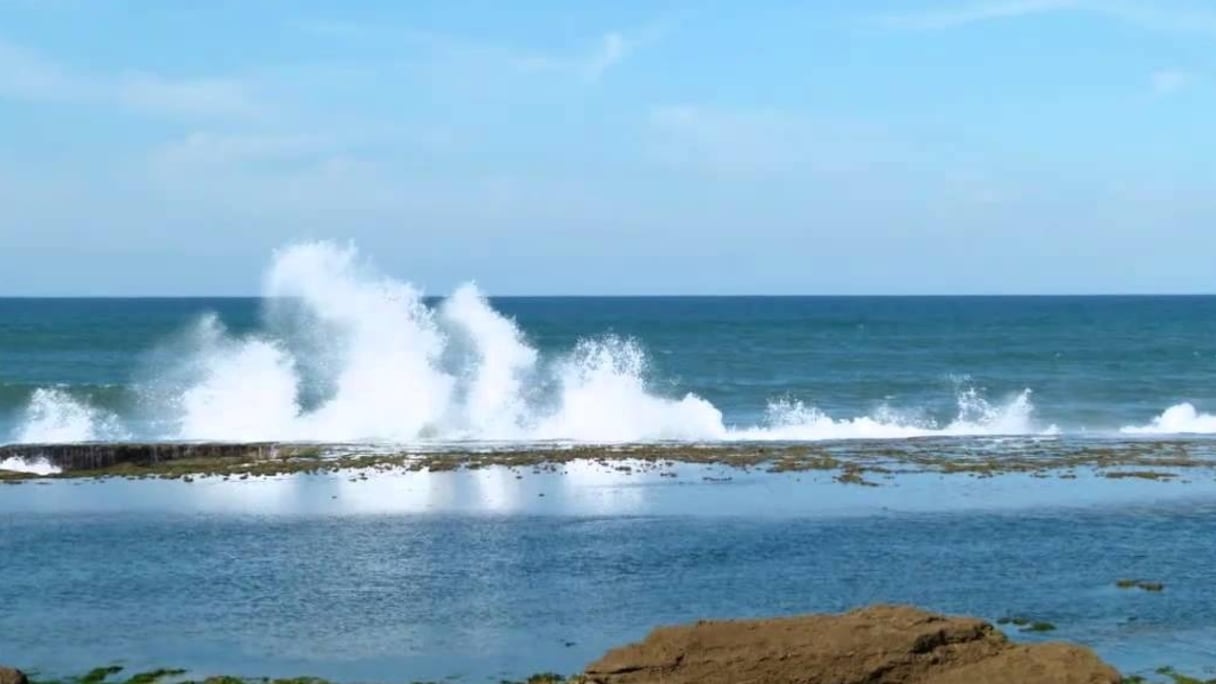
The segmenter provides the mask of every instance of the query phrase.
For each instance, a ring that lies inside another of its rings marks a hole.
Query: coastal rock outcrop
[[[0,684],[29,684],[26,675],[21,671],[16,669],[0,666]]]
[[[655,629],[641,642],[614,649],[586,668],[586,680],[594,684],[795,684],[1119,684],[1121,675],[1086,648],[1064,643],[1014,644],[992,625],[978,619],[940,615],[905,606],[873,606],[838,615],[814,615],[760,620],[712,621]]]

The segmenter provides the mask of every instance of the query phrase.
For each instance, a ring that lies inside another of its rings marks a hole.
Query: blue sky
[[[875,2],[449,2],[0,0],[0,295],[252,294],[273,248],[300,239],[352,240],[384,269],[439,295],[472,278],[493,294],[968,293],[1213,292],[1216,277],[1216,2],[1172,0],[939,0]]]

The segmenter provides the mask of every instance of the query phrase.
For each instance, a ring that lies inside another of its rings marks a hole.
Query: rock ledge
[[[816,615],[748,621],[703,621],[690,625],[657,628],[641,642],[614,649],[586,668],[587,681],[596,684],[795,684],[1119,684],[1121,676],[1087,648],[1064,643],[1014,644],[989,623],[974,618],[948,617],[905,606],[873,606],[838,615]]]

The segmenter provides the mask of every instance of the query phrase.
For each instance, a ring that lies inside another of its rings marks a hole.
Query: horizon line
[[[485,294],[488,299],[737,299],[753,298],[787,299],[870,298],[1081,298],[1216,297],[1216,291],[1210,292],[1120,292],[1098,293],[1067,292],[1053,293],[827,293],[797,293],[665,294]],[[158,295],[136,294],[94,295],[57,294],[53,295],[16,295],[0,294],[0,300],[189,300],[193,299],[230,300],[268,299],[272,297],[255,294],[222,295],[204,294],[180,294]],[[423,299],[443,299],[451,295],[423,294]]]

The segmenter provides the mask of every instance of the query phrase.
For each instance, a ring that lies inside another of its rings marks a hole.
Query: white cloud
[[[1201,3],[1181,2],[1174,0],[1161,0],[1157,2],[1148,2],[1144,0],[1087,0],[1086,9],[1096,14],[1100,14],[1148,29],[1188,33],[1198,33],[1216,35],[1216,3],[1206,2]]]
[[[79,99],[84,85],[67,74],[55,64],[34,52],[0,39],[0,97],[25,100],[49,101]]]
[[[608,69],[623,61],[634,47],[634,43],[629,41],[619,33],[612,32],[604,35],[600,47],[586,64],[587,72],[591,77],[596,78]]]
[[[882,16],[882,23],[896,28],[924,30],[954,28],[976,23],[1040,14],[1078,7],[1078,0],[1001,0],[997,1],[981,2],[956,7]]]
[[[1150,78],[1153,92],[1159,95],[1168,95],[1179,91],[1190,85],[1193,81],[1194,77],[1191,73],[1175,70],[1160,70],[1153,73]]]
[[[605,32],[586,48],[567,52],[547,52],[480,41],[446,34],[345,21],[307,21],[294,24],[297,29],[314,36],[330,40],[357,40],[365,44],[379,42],[396,50],[403,45],[422,50],[425,59],[435,64],[452,66],[466,73],[472,66],[489,73],[502,73],[504,69],[520,73],[547,73],[596,81],[613,68],[623,63],[642,45],[656,39],[658,32],[652,29],[632,36],[616,31]]]
[[[360,38],[373,31],[378,33],[384,28],[379,26],[374,27],[356,22],[337,20],[315,19],[293,22],[292,27],[306,34],[324,38]]]
[[[254,101],[245,84],[235,79],[206,78],[202,79],[167,79],[153,74],[137,73],[125,75],[112,84],[114,98],[124,105],[141,111],[192,118],[256,118],[264,113],[264,108]]]
[[[240,134],[196,131],[182,138],[165,144],[152,153],[153,163],[163,168],[239,165],[269,161],[301,160],[336,149],[335,141],[327,138],[309,135]]]
[[[675,166],[697,168],[717,175],[736,176],[766,173],[786,167],[797,160],[797,142],[805,138],[802,123],[787,114],[774,111],[729,111],[694,105],[677,105],[656,108],[651,112],[649,122],[652,130],[656,135],[656,151],[662,160]]]
[[[593,81],[598,79],[609,70],[624,61],[635,48],[637,43],[616,32],[610,32],[603,35],[593,49],[581,55],[560,56],[528,55],[522,54],[515,57],[512,62],[523,71],[545,71],[575,75]]]
[[[250,93],[247,85],[238,80],[216,78],[176,79],[145,72],[132,72],[121,74],[89,73],[72,70],[32,50],[0,40],[0,97],[23,101],[89,103],[175,118],[200,119],[246,119],[259,117],[265,110]]]
[[[648,120],[653,154],[660,161],[673,167],[722,178],[764,178],[796,171],[820,174],[846,173],[894,158],[910,155],[910,150],[890,139],[883,131],[860,123],[813,119],[791,112],[775,109],[729,109],[685,104],[652,109]]]
[[[1145,0],[987,0],[968,4],[880,16],[880,23],[893,28],[915,30],[942,30],[962,27],[974,24],[1068,11],[1078,12],[1120,21],[1152,30],[1216,34],[1216,7],[1210,4],[1164,0],[1149,2]]]

